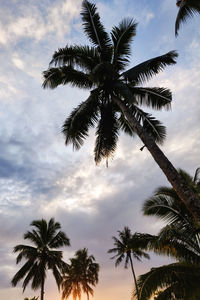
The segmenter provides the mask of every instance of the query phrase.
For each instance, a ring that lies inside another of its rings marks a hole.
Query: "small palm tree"
[[[142,250],[140,242],[142,240],[141,238],[141,234],[136,233],[132,235],[131,231],[128,227],[124,227],[123,231],[118,231],[119,237],[119,239],[115,237],[113,237],[115,247],[109,250],[108,249],[108,253],[116,253],[112,258],[112,259],[116,259],[115,264],[115,266],[118,266],[124,259],[125,261],[125,268],[127,268],[129,263],[130,263],[133,277],[135,285],[137,295],[137,299],[139,300],[139,290],[138,290],[136,277],[133,265],[132,257],[137,260],[140,261],[142,257],[149,259],[149,255],[145,252]]]
[[[190,300],[198,298],[200,290],[199,288],[200,276],[200,230],[194,221],[191,212],[180,201],[177,194],[173,189],[166,187],[160,187],[151,198],[146,201],[143,207],[144,214],[155,216],[166,221],[167,225],[161,230],[157,237],[155,236],[150,237],[147,243],[147,248],[158,254],[167,255],[175,259],[178,262],[156,268],[152,268],[149,272],[139,277],[138,282],[140,293],[140,298],[144,300],[150,299],[152,295],[156,291],[160,290],[158,297],[155,299],[170,299],[174,294],[177,300],[178,299]],[[197,169],[194,177],[191,176],[186,172],[180,169],[179,172],[185,179],[190,186],[200,199],[200,169]]]
[[[196,13],[200,13],[200,4],[199,0],[177,0],[177,3],[176,3],[179,8],[178,14],[176,19],[175,28],[175,34],[178,35],[179,27],[180,29],[180,24],[186,22],[188,18],[189,18],[193,17]]]
[[[59,289],[62,279],[61,272],[68,266],[62,259],[62,251],[54,250],[63,246],[70,246],[70,240],[63,231],[60,231],[61,226],[57,221],[56,223],[52,217],[48,223],[44,219],[40,220],[35,220],[30,224],[34,229],[31,231],[27,231],[24,235],[24,239],[28,240],[35,246],[23,245],[18,245],[14,247],[14,253],[19,253],[16,259],[17,265],[23,258],[27,261],[14,276],[11,282],[13,286],[17,286],[18,282],[24,279],[23,284],[23,291],[25,290],[29,282],[32,281],[31,286],[33,290],[40,288],[41,290],[41,300],[45,299],[44,298],[44,286],[47,270],[51,269]]]
[[[62,291],[63,289],[62,298],[65,299],[67,298],[72,294],[74,300],[78,299],[77,298],[81,299],[81,291],[82,291],[87,294],[87,299],[89,300],[89,294],[93,295],[93,290],[91,286],[95,286],[98,282],[99,264],[96,263],[93,255],[88,255],[88,250],[85,248],[79,250],[75,253],[75,257],[70,259],[70,264],[65,276],[64,276],[62,284]]]
[[[111,32],[111,38],[106,31],[101,22],[95,5],[88,1],[84,0],[82,6],[82,10],[81,14],[85,33],[94,46],[81,46],[83,45],[67,46],[60,49],[54,53],[49,69],[44,72],[44,78],[43,87],[53,89],[60,85],[70,84],[79,88],[91,90],[88,99],[83,102],[74,109],[64,123],[63,130],[66,145],[72,142],[74,149],[78,149],[82,146],[90,128],[97,125],[94,153],[96,163],[98,163],[104,158],[108,159],[115,152],[120,130],[133,137],[136,133],[140,138],[179,195],[180,199],[189,206],[197,222],[200,218],[200,204],[196,196],[189,188],[183,179],[161,150],[156,143],[162,143],[166,135],[165,128],[162,124],[151,115],[142,110],[141,106],[145,106],[160,110],[164,108],[169,109],[172,98],[171,92],[165,88],[157,88],[141,87],[142,84],[168,66],[176,63],[177,52],[173,51],[146,61],[125,71],[130,60],[131,48],[131,43],[136,33],[136,21],[129,19],[125,19],[120,22],[119,26],[114,26]]]

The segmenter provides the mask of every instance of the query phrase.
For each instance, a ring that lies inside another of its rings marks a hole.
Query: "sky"
[[[146,149],[140,151],[142,144],[137,137],[132,139],[121,134],[117,150],[107,169],[104,161],[97,167],[94,162],[93,152],[95,132],[91,131],[84,145],[78,152],[74,152],[71,146],[65,147],[61,130],[63,122],[73,108],[88,97],[88,92],[67,86],[61,86],[54,90],[42,90],[42,72],[47,69],[54,51],[66,45],[83,44],[88,43],[82,29],[80,16],[81,0],[0,0],[0,62],[1,66],[0,81],[0,252],[0,299],[17,300],[40,295],[39,291],[32,291],[29,286],[22,295],[21,284],[14,288],[10,284],[11,279],[20,267],[15,264],[16,255],[12,252],[15,245],[24,243],[23,234],[27,231],[32,220],[44,218],[48,220],[52,217],[59,222],[71,241],[71,247],[63,248],[64,257],[67,262],[76,250],[84,247],[88,248],[89,254],[93,254],[100,265],[100,274],[99,283],[94,290],[94,299],[99,300],[119,300],[130,299],[133,287],[130,269],[124,270],[123,265],[116,268],[107,251],[113,247],[112,236],[117,236],[117,231],[129,226],[133,232],[157,233],[163,224],[158,219],[143,216],[141,211],[142,205],[159,185],[169,185],[163,174]],[[124,17],[134,18],[138,22],[137,33],[133,43],[130,67],[148,59],[161,55],[171,50],[177,50],[179,54],[176,65],[168,68],[148,82],[148,86],[169,87],[173,94],[172,111],[154,112],[167,128],[167,139],[161,148],[176,168],[181,167],[192,175],[200,164],[199,154],[200,144],[200,107],[199,103],[200,89],[199,81],[200,75],[200,34],[199,30],[200,20],[199,15],[192,19],[180,29],[178,39],[174,35],[174,26],[177,10],[174,0],[139,0],[113,0],[105,1],[95,1],[104,24],[108,31]],[[151,255],[151,261],[135,262],[136,275],[144,273],[152,267],[169,262],[168,258]],[[45,300],[61,299],[50,271],[47,277],[45,292]]]

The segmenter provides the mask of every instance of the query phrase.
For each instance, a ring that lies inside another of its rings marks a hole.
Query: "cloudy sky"
[[[107,168],[104,162],[99,166],[95,166],[93,158],[94,132],[92,131],[83,148],[77,152],[73,152],[71,147],[65,147],[61,129],[62,123],[73,107],[86,98],[88,93],[68,86],[60,87],[55,90],[42,90],[42,72],[47,68],[54,51],[68,44],[83,44],[87,43],[81,27],[80,13],[82,0],[0,0],[0,62],[1,66],[0,81],[0,226],[0,299],[19,300],[28,297],[39,295],[39,291],[34,292],[28,287],[23,296],[21,285],[12,288],[9,281],[18,269],[15,263],[15,256],[12,252],[13,247],[23,241],[23,235],[29,228],[30,222],[35,219],[55,217],[71,240],[71,248],[63,249],[65,260],[73,256],[74,251],[80,248],[87,247],[101,265],[100,280],[95,292],[95,300],[115,300],[130,299],[132,288],[132,280],[130,270],[124,270],[123,266],[116,268],[106,251],[113,246],[111,237],[127,225],[134,231],[156,233],[162,225],[155,219],[142,216],[141,209],[143,201],[150,196],[156,187],[168,184],[164,176],[146,149],[139,151],[142,144],[137,138],[132,140],[121,134],[117,152]],[[198,16],[188,22],[180,31],[178,38],[174,37],[174,24],[177,11],[174,0],[139,0],[101,0],[95,1],[108,31],[124,17],[135,18],[139,23],[133,45],[131,66],[153,57],[163,54],[171,50],[177,50],[179,54],[177,65],[169,68],[149,82],[150,86],[169,87],[173,93],[172,110],[155,114],[167,127],[167,139],[162,149],[176,167],[180,167],[192,174],[200,164],[199,154],[200,144],[200,129],[199,125],[200,103],[200,35],[199,30],[200,20]],[[147,270],[152,266],[165,263],[167,259],[153,256],[150,262],[135,263],[137,275]],[[46,285],[46,300],[59,300],[60,296],[52,277],[49,273]]]

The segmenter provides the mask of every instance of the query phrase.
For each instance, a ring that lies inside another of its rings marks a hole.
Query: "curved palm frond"
[[[35,262],[30,269],[28,273],[23,282],[22,288],[23,286],[23,292],[24,292],[26,288],[29,283],[34,277],[37,272],[38,264],[39,263]]]
[[[103,158],[109,159],[107,158],[112,157],[112,156],[115,151],[117,146],[118,136],[119,126],[116,113],[113,109],[112,105],[108,103],[106,104],[102,104],[101,113],[99,122],[96,133],[96,139],[94,152],[95,154],[95,161],[97,165]]]
[[[70,246],[70,241],[69,239],[63,231],[59,231],[48,244],[50,248],[58,248],[64,246]]]
[[[184,204],[180,200],[177,194],[174,189],[166,187],[159,187],[155,192],[153,196],[146,200],[143,206],[142,210],[145,215],[152,215],[157,216],[170,224],[181,224],[182,227],[188,226],[190,223],[190,228],[196,227],[195,224],[194,219],[191,213]],[[191,187],[194,191],[194,182],[192,185],[192,177],[188,173],[183,171],[184,170],[179,169],[179,173]]]
[[[118,27],[114,26],[111,32],[111,35],[114,47],[113,53],[113,57],[112,62],[116,69],[119,70],[123,70],[129,62],[129,58],[131,53],[131,44],[130,44],[133,38],[136,34],[136,30],[137,24],[134,20],[130,19],[125,19],[120,22],[120,23]]]
[[[88,1],[84,0],[82,4],[82,10],[81,14],[82,18],[84,31],[85,33],[88,37],[91,42],[96,46],[97,46],[101,57],[104,60],[110,60],[112,53],[112,48],[111,41],[100,20],[100,17],[97,11],[96,5],[91,3]]]
[[[33,266],[34,264],[34,259],[32,260],[28,260],[17,273],[16,273],[11,282],[12,286],[14,286],[15,287],[20,280],[23,279],[23,278],[29,271]]]
[[[145,112],[141,109],[134,105],[130,106],[130,107],[134,116],[138,122],[142,125],[144,129],[157,143],[161,144],[163,143],[166,136],[166,129],[164,125],[162,125],[162,123],[150,114]]]
[[[93,84],[89,77],[89,75],[77,70],[70,66],[61,66],[63,67],[55,68],[49,68],[48,70],[43,72],[44,80],[43,84],[43,88],[49,88],[53,89],[59,86],[60,85],[65,85],[69,83],[73,86],[76,87],[84,89],[89,89],[93,87]]]
[[[136,99],[139,106],[145,106],[149,107],[153,109],[160,110],[163,108],[166,108],[164,109],[169,110],[171,107],[172,95],[170,90],[165,88],[155,88],[157,87],[152,88],[146,87],[148,88],[138,87],[134,87],[132,88],[130,87],[132,93],[134,94],[135,98]]]
[[[37,234],[36,230],[32,230],[32,233],[31,231],[27,231],[24,235],[24,239],[27,239],[31,241],[36,247],[40,247],[42,244],[42,240],[38,233]]]
[[[193,17],[196,13],[200,13],[200,4],[198,0],[180,0],[182,1],[178,1],[177,3],[179,7],[179,9],[176,20],[175,25],[175,34],[177,37],[180,26],[181,24],[186,22],[189,18]]]
[[[135,135],[135,132],[134,132],[126,118],[122,115],[124,114],[121,114],[118,120],[120,128],[122,131],[132,137],[136,136]]]
[[[94,47],[84,46],[80,45],[77,45],[73,46],[66,46],[65,48],[61,48],[53,54],[52,61],[51,59],[50,65],[54,65],[59,67],[62,66],[70,66],[74,68],[81,68],[81,69],[86,71],[91,72],[94,67],[100,62],[99,57],[98,50]]]
[[[26,245],[18,245],[16,246],[15,246],[13,251],[14,253],[19,252],[20,252],[17,257],[16,260],[17,265],[22,259],[22,258],[29,259],[33,258],[34,256],[37,257],[37,252],[36,248]]]
[[[152,250],[159,254],[165,254],[172,257],[185,262],[198,265],[200,262],[200,255],[199,242],[197,234],[195,230],[191,230],[190,228],[186,228],[180,227],[176,225],[167,225],[160,231],[156,239],[149,242],[149,250]]]
[[[94,126],[95,122],[97,122],[98,118],[99,109],[98,104],[98,96],[99,95],[94,92],[92,93],[91,93],[87,100],[83,102],[76,108],[72,111],[70,115],[65,121],[63,125],[63,129],[62,131],[65,137],[65,143],[67,146],[70,142],[71,143],[73,144],[73,148],[77,150],[82,146],[86,137],[87,137],[89,128]]]
[[[200,272],[200,268],[196,267],[190,265],[178,263],[174,263],[156,268],[152,268],[149,272],[143,275],[139,275],[138,284],[140,291],[140,298],[144,300],[148,300],[158,289],[164,290],[174,285],[177,291],[177,284],[180,292],[184,293],[189,289],[194,288],[199,286]]]
[[[45,281],[46,277],[45,263],[44,261],[40,261],[37,265],[36,272],[34,276],[32,281],[31,288],[34,290],[36,290],[41,287],[43,281]]]
[[[152,76],[157,74],[161,71],[167,66],[176,64],[175,60],[178,56],[176,51],[171,51],[163,55],[146,61],[126,71],[121,74],[128,82],[135,84],[139,84],[143,83],[147,80],[149,80]]]

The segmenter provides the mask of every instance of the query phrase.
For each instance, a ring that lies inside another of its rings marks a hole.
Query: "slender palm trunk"
[[[197,223],[200,224],[200,202],[198,198],[195,194],[190,188],[182,177],[177,171],[161,150],[157,145],[154,140],[150,137],[138,122],[131,113],[128,107],[121,100],[114,96],[113,95],[112,99],[119,107],[132,128],[137,134],[140,138],[164,173],[174,189],[177,193],[181,200],[182,200],[193,215]]]
[[[131,265],[132,272],[134,280],[136,290],[137,298],[139,300],[139,292],[138,288],[137,281],[134,269],[132,260],[131,255],[130,253],[129,257]]]
[[[41,295],[40,300],[44,300],[44,276],[43,276],[41,284]]]
[[[87,291],[87,300],[89,300],[89,293]]]

